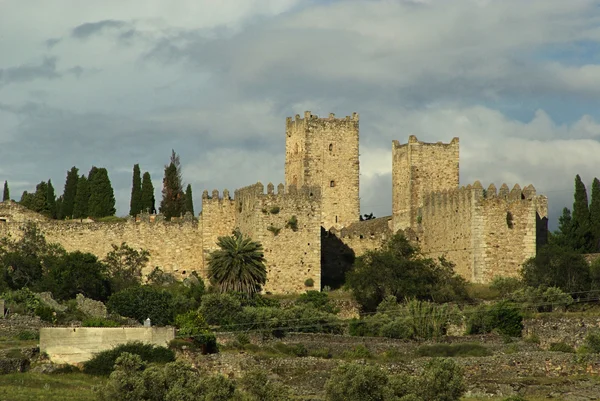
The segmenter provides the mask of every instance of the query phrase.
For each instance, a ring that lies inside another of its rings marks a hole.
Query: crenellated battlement
[[[535,187],[531,184],[522,189],[519,184],[515,184],[511,190],[505,182],[501,186],[499,191],[492,182],[485,190],[479,181],[475,181],[473,185],[462,186],[453,190],[446,190],[431,192],[425,195],[423,205],[423,211],[434,211],[440,208],[453,207],[457,205],[476,204],[480,204],[490,201],[503,201],[507,203],[521,202],[526,203],[543,196],[537,195]]]
[[[297,187],[294,185],[290,185],[286,188],[282,182],[277,185],[277,191],[275,191],[275,187],[272,183],[268,183],[266,193],[264,185],[260,182],[256,182],[258,183],[237,189],[234,194],[234,199],[237,201],[250,198],[273,197],[286,197],[295,196],[306,197],[315,201],[320,201],[321,193],[321,188],[314,186],[303,186]]]
[[[393,150],[405,148],[411,145],[433,146],[442,147],[454,147],[459,145],[459,137],[454,137],[449,143],[445,143],[440,141],[434,143],[430,143],[418,140],[418,138],[414,135],[410,135],[407,143],[401,143],[397,140],[392,141],[393,146]]]
[[[217,189],[213,189],[210,196],[208,190],[204,190],[202,194],[202,198],[204,204],[205,201],[215,201],[232,200],[230,193],[228,189],[224,189],[221,197],[219,192]]]
[[[300,125],[308,125],[309,123],[338,124],[357,123],[359,120],[359,113],[353,112],[351,116],[346,116],[343,118],[336,118],[334,113],[329,113],[328,117],[321,117],[314,115],[309,111],[305,111],[303,116],[297,114],[293,117],[286,117],[286,127],[292,127]]]

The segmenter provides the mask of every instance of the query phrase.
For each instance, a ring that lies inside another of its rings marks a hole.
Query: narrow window
[[[507,227],[510,229],[512,229],[514,226],[513,220],[513,216],[511,212],[509,211],[506,216]]]
[[[333,144],[329,144],[329,151],[331,152],[333,149]]]
[[[335,222],[338,223],[338,216],[335,216]]]
[[[333,180],[331,181],[330,182],[330,187],[335,187],[335,181]]]

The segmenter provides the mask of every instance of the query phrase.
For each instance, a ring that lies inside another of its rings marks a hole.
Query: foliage
[[[391,400],[392,392],[389,386],[389,379],[386,373],[379,368],[371,365],[345,364],[339,366],[333,370],[330,377],[325,384],[326,401],[384,401]]]
[[[309,304],[317,309],[328,313],[335,314],[339,313],[339,309],[334,306],[331,302],[327,293],[322,292],[314,290],[309,290],[299,296],[298,297],[295,302],[296,305],[302,305]]]
[[[535,256],[524,263],[522,271],[523,280],[526,285],[532,287],[556,287],[568,293],[587,290],[590,286],[590,271],[589,266],[583,256],[573,251],[554,245],[546,245],[539,250]]]
[[[142,185],[141,174],[139,164],[134,164],[133,171],[132,183],[132,187],[130,201],[130,206],[129,215],[134,217],[138,215],[142,210]]]
[[[202,315],[196,311],[190,311],[184,314],[177,315],[175,319],[175,324],[178,328],[178,335],[184,337],[188,337],[192,339],[197,347],[201,347],[203,354],[214,353],[218,352],[217,344],[215,335],[210,331],[208,325]]]
[[[185,197],[185,209],[186,213],[189,212],[193,216],[195,215],[193,203],[193,197],[191,184],[188,184],[186,188]]]
[[[501,301],[490,305],[481,305],[467,312],[467,334],[482,334],[491,332],[496,329],[500,334],[515,337],[521,337],[523,326],[523,317],[518,307],[509,301]]]
[[[147,213],[153,214],[156,212],[155,203],[154,187],[152,183],[151,177],[149,172],[145,172],[142,177],[141,198],[142,212]]]
[[[74,165],[67,173],[62,199],[60,214],[63,218],[67,218],[69,219],[73,217],[74,211],[75,200],[76,196],[79,177],[79,170]]]
[[[231,236],[219,237],[216,244],[221,248],[211,253],[208,262],[208,277],[211,283],[218,291],[223,292],[233,291],[241,292],[250,296],[259,292],[266,281],[266,274],[265,259],[263,253],[263,248],[261,244],[243,236],[240,231],[236,230]]]
[[[491,355],[491,351],[483,345],[476,343],[461,343],[459,344],[445,344],[423,345],[416,350],[416,354],[421,357],[482,357]]]
[[[592,185],[591,199],[589,208],[590,220],[591,241],[590,248],[590,252],[598,252],[600,245],[600,180],[594,178]]]
[[[458,401],[466,391],[466,387],[463,376],[463,370],[454,360],[446,358],[438,359],[436,358],[429,361],[425,367],[423,374],[414,380],[416,384],[413,388],[416,396],[423,400],[432,401]]]
[[[174,310],[172,302],[173,298],[172,294],[164,290],[155,288],[147,285],[130,287],[120,292],[114,294],[108,299],[107,307],[109,311],[127,317],[135,319],[141,323],[149,317],[153,325],[164,326],[172,323],[174,316]]]
[[[541,312],[550,312],[557,308],[565,308],[574,302],[572,297],[568,294],[564,292],[559,288],[555,287],[542,288],[542,287],[535,288],[531,287],[523,287],[508,295],[507,299],[512,301],[520,305],[524,308],[532,309]]]
[[[288,389],[279,383],[272,380],[267,376],[266,372],[259,370],[250,370],[240,379],[240,386],[246,393],[246,401],[286,401],[291,400]]]
[[[585,347],[587,348],[588,352],[595,353],[600,353],[600,331],[592,331],[587,334],[585,341]]]
[[[130,247],[123,241],[120,246],[112,245],[113,250],[107,254],[104,260],[108,270],[111,280],[111,284],[113,292],[117,292],[123,289],[141,284],[142,268],[148,263],[150,254],[147,250],[141,249],[139,251]]]
[[[94,171],[91,171],[88,177],[90,193],[88,204],[88,213],[90,217],[99,218],[107,216],[112,216],[116,213],[114,192],[106,168],[97,168],[93,167]]]
[[[3,202],[9,201],[10,199],[10,192],[7,181],[5,180],[4,184],[3,193]]]
[[[490,284],[490,289],[499,292],[500,296],[504,297],[524,287],[524,283],[520,278],[514,277],[509,277],[495,276]]]
[[[570,353],[575,353],[575,349],[571,346],[563,342],[560,342],[556,343],[551,343],[549,347],[549,351],[557,352]]]
[[[100,352],[96,354],[89,360],[83,363],[83,369],[84,373],[95,375],[109,375],[113,370],[117,359],[125,353],[138,355],[142,361],[154,363],[167,363],[175,360],[175,356],[173,352],[167,348],[150,344],[146,344],[141,342],[129,342],[129,343],[118,345],[112,349]]]
[[[185,196],[183,190],[183,186],[181,172],[180,159],[173,149],[169,165],[165,166],[163,183],[162,196],[160,207],[160,213],[164,215],[166,220],[169,220],[173,217],[179,217],[185,212]]]
[[[272,214],[278,214],[280,211],[280,207],[278,206],[274,206],[270,208],[269,212]]]
[[[8,291],[1,294],[0,298],[4,299],[6,306],[12,309],[13,308],[18,305],[23,309],[25,313],[33,314],[38,307],[40,306],[41,302],[37,295],[28,288],[24,287],[18,290]]]
[[[25,330],[21,330],[15,336],[18,340],[23,341],[38,340],[39,338],[39,331]]]
[[[274,236],[276,236],[280,233],[281,229],[280,227],[276,227],[272,225],[271,225],[267,227],[267,230],[271,232]]]
[[[88,180],[85,175],[81,175],[78,180],[76,192],[74,201],[73,214],[73,218],[85,218],[89,216],[89,207],[90,189]]]
[[[575,185],[574,200],[572,218],[572,229],[573,235],[572,249],[579,253],[585,253],[591,251],[593,238],[590,225],[590,213],[588,203],[588,198],[586,189],[579,175],[576,175],[575,180]]]
[[[56,219],[57,214],[56,205],[56,197],[54,188],[52,184],[51,180],[48,180],[47,186],[46,203],[47,216],[53,219]]]
[[[444,259],[437,261],[421,257],[417,248],[410,244],[400,231],[386,242],[380,250],[368,251],[363,255],[357,258],[353,267],[347,274],[347,285],[352,291],[353,296],[365,312],[374,311],[381,301],[388,296],[394,296],[398,301],[407,298],[412,298],[442,302],[467,298],[465,281],[454,273],[452,264]]]
[[[438,338],[446,333],[447,326],[450,320],[450,310],[447,304],[437,305],[427,301],[411,300],[407,303],[407,307],[409,314],[409,324],[411,325],[413,336],[422,339],[427,339]]]
[[[49,266],[44,281],[44,286],[46,290],[51,291],[55,298],[61,300],[65,300],[73,298],[80,293],[89,298],[97,300],[104,301],[110,296],[110,285],[107,272],[106,265],[99,261],[95,255],[78,251],[66,253],[59,259]]]
[[[314,280],[311,278],[307,278],[309,279],[306,279],[304,283],[305,287],[314,287]]]
[[[287,221],[286,226],[286,228],[290,228],[293,231],[297,231],[298,229],[298,221],[296,216],[294,215]]]
[[[209,325],[215,325],[226,326],[235,323],[238,315],[243,311],[240,300],[230,294],[208,294],[203,297],[199,311],[205,320]]]

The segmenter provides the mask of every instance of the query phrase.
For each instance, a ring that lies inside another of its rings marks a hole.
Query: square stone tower
[[[426,143],[420,141],[412,134],[406,144],[401,144],[394,139],[392,146],[392,199],[393,231],[396,232],[400,229],[415,228],[419,221],[419,210],[423,205],[424,197],[433,191],[453,190],[459,187],[459,138],[455,137],[448,145],[441,142],[433,143]]]
[[[359,117],[357,112],[340,120],[330,113],[328,118],[320,118],[306,111],[303,118],[298,115],[286,118],[286,151],[285,174],[286,186],[316,186],[321,188],[322,204],[322,227],[328,230],[332,228],[340,229],[359,220],[360,214],[359,189]]]

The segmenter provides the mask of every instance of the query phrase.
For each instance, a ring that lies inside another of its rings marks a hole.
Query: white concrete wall
[[[84,362],[92,358],[93,354],[113,348],[118,345],[135,341],[162,346],[166,346],[169,342],[175,338],[175,327],[123,327],[109,328],[87,327],[40,328],[40,351],[47,353],[51,361],[55,363],[61,363],[76,364]]]

